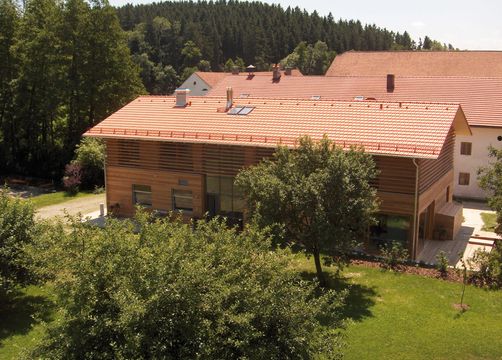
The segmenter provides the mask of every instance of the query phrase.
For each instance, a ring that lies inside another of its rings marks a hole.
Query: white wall
[[[210,86],[195,73],[193,73],[190,77],[185,80],[185,82],[178,88],[185,89],[190,89],[190,94],[188,95],[197,96],[202,96],[206,95],[211,88]]]
[[[454,170],[455,174],[453,195],[457,197],[480,199],[485,199],[488,195],[478,186],[477,176],[477,172],[480,167],[488,165],[490,161],[488,154],[488,147],[491,145],[497,148],[502,148],[502,141],[498,141],[497,137],[502,135],[502,128],[475,127],[471,126],[472,136],[457,136],[455,141],[454,166]],[[472,150],[471,155],[460,155],[460,146],[461,142],[472,142]],[[459,185],[459,172],[470,173],[470,180],[469,185]]]

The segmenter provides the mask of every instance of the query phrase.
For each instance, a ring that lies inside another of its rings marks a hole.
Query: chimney
[[[393,74],[388,74],[387,77],[387,92],[393,92],[395,88],[395,75]]]
[[[252,76],[254,73],[256,69],[257,68],[253,65],[250,65],[246,67],[246,71],[248,72],[249,76]]]
[[[291,76],[292,74],[292,68],[290,67],[286,67],[285,70],[285,75],[287,76]]]
[[[185,107],[188,103],[188,95],[190,91],[189,89],[177,89],[175,90],[176,102],[176,107]]]
[[[237,66],[233,66],[232,69],[232,75],[239,75],[239,67]]]
[[[227,87],[226,96],[227,94],[226,108],[227,110],[231,108],[233,104],[233,91],[232,87]]]
[[[275,64],[273,67],[273,81],[278,81],[280,80],[281,74],[280,69],[278,64]]]

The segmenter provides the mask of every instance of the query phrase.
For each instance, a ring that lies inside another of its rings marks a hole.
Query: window
[[[193,200],[192,191],[188,190],[183,190],[173,189],[172,195],[173,201],[173,208],[174,210],[191,212],[192,210],[193,212]]]
[[[370,232],[370,238],[378,247],[395,241],[401,243],[405,248],[407,247],[410,227],[410,217],[404,216],[381,214],[377,216],[377,224],[371,227]]]
[[[254,107],[250,106],[238,106],[229,110],[227,114],[230,115],[248,115],[252,110],[253,112]]]
[[[472,143],[470,142],[461,142],[460,153],[462,155],[471,155],[472,151]]]
[[[470,173],[459,173],[459,185],[469,185],[470,181]]]
[[[234,178],[226,176],[206,176],[206,193],[211,196],[211,201],[208,201],[208,204],[213,204],[213,209],[208,209],[212,216],[213,215],[220,214],[228,216],[234,216],[241,217],[245,206],[243,195],[239,189],[234,184]]]
[[[152,205],[152,196],[151,187],[146,185],[134,185],[132,186],[133,192],[133,204],[135,205],[139,205],[145,207],[151,207]]]

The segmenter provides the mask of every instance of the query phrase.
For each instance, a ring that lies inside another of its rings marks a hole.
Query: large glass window
[[[135,205],[139,205],[145,207],[151,207],[152,205],[152,196],[151,187],[147,185],[136,185],[136,184],[132,186],[133,196],[133,204]]]
[[[183,190],[173,189],[172,198],[173,196],[173,209],[179,211],[184,211],[189,212],[193,211],[193,200],[192,191],[190,190]]]
[[[401,243],[405,248],[407,247],[410,227],[410,217],[407,216],[380,214],[377,218],[377,224],[371,227],[370,232],[370,237],[374,244],[380,246],[395,241]]]
[[[242,217],[242,213],[244,209],[245,204],[242,193],[234,183],[234,177],[216,176],[207,176],[206,178],[206,182],[207,204],[210,215],[215,215],[219,214],[229,216]]]

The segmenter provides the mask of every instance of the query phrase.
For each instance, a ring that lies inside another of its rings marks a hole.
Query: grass
[[[30,198],[36,210],[37,209],[47,206],[59,204],[71,200],[88,196],[93,195],[93,192],[80,192],[75,195],[71,195],[64,191],[60,191],[52,193],[39,195],[34,197]]]
[[[330,279],[330,286],[336,289],[346,288],[350,291],[342,314],[347,318],[345,355],[347,360],[376,359],[402,360],[413,359],[501,359],[502,345],[500,338],[502,319],[502,291],[487,291],[471,286],[466,287],[465,301],[471,308],[462,314],[451,306],[460,300],[461,284],[413,275],[385,272],[377,268],[370,268],[359,266],[349,266],[342,274],[342,278],[338,280],[334,278],[332,269],[324,268]],[[21,350],[31,348],[42,336],[40,320],[49,321],[54,317],[55,310],[51,302],[48,288],[28,287],[15,297],[11,305],[0,309],[0,359],[14,359],[18,357]],[[295,259],[295,268],[306,278],[312,279],[315,275],[313,260],[297,255]]]
[[[489,231],[493,232],[495,229],[497,223],[496,221],[497,215],[494,213],[491,213],[483,212],[480,214],[484,224],[482,228],[483,231]]]
[[[385,272],[377,268],[370,268],[359,266],[351,266],[345,270],[341,281],[331,281],[331,286],[337,288],[346,287],[350,289],[344,312],[347,319],[346,340],[348,347],[345,352],[347,360],[360,359],[502,359],[502,344],[500,340],[502,325],[502,291],[488,291],[471,286],[466,287],[465,301],[471,308],[464,313],[455,310],[452,305],[460,301],[461,284],[413,275]],[[315,272],[312,260],[299,259],[298,268],[306,275],[314,276]]]
[[[0,312],[0,359],[10,360],[11,359],[18,359],[23,351],[31,348],[42,338],[42,321],[51,321],[54,317],[55,310],[51,301],[48,288],[33,286],[28,286],[10,297],[10,299],[1,303]]]

